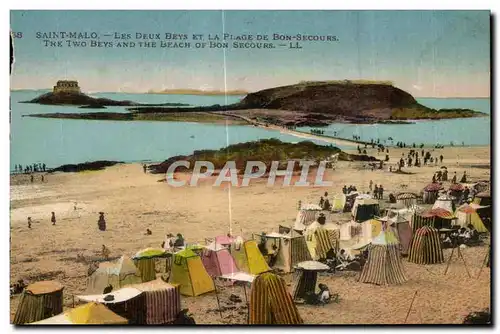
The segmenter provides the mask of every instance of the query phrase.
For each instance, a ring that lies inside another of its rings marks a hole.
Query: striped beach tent
[[[323,210],[319,205],[313,204],[307,204],[302,206],[297,214],[296,220],[294,225],[294,229],[299,231],[303,231],[309,225],[316,220],[318,216]],[[327,214],[329,212],[324,212]]]
[[[407,208],[412,207],[412,206],[417,204],[417,195],[413,193],[406,192],[404,193],[400,193],[396,195],[396,203],[399,203],[403,205],[403,206]]]
[[[254,238],[259,244],[263,238],[269,255],[272,255],[276,258],[273,267],[287,273],[292,271],[295,265],[300,262],[312,260],[312,258],[304,236],[295,234],[293,230],[291,235],[283,235],[278,233],[260,234],[254,234]]]
[[[435,216],[423,216],[422,214],[418,213],[414,213],[414,214],[411,220],[411,224],[413,232],[424,226],[429,226],[434,227]]]
[[[419,264],[435,264],[444,262],[444,258],[439,235],[437,229],[428,226],[424,226],[415,231],[409,251],[408,261]]]
[[[270,325],[268,324],[290,325],[303,324],[303,320],[300,315],[296,306],[293,301],[292,297],[288,291],[284,279],[277,275],[271,272],[267,272],[259,275],[253,281],[250,295],[250,311],[249,324],[254,325]]]
[[[322,225],[317,222],[315,222],[308,227],[305,232],[305,237],[308,248],[311,254],[312,260],[325,259],[328,251],[332,249],[336,252],[338,252],[339,248],[340,231],[336,225],[330,224],[326,224]]]
[[[52,317],[62,313],[63,309],[63,291],[64,287],[59,283],[55,281],[41,281],[29,285],[25,288],[20,298],[18,307],[14,318],[13,323],[17,325],[31,323]]]
[[[371,243],[368,247],[368,258],[366,263],[364,266],[359,279],[360,282],[381,285],[400,284],[406,282],[407,280],[400,254],[398,239],[394,233],[389,227],[386,230],[381,232],[377,237],[373,239]]]

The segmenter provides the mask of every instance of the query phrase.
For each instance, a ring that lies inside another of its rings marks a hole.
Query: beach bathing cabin
[[[175,253],[172,262],[169,280],[169,284],[176,284],[180,286],[180,294],[188,296],[197,296],[206,293],[211,292],[215,290],[214,282],[207,272],[199,255],[197,255],[192,249],[186,249],[179,252]]]
[[[437,208],[443,209],[451,213],[454,213],[456,208],[455,207],[455,197],[454,197],[447,195],[442,195],[438,197],[438,198],[434,203],[432,207],[432,209],[439,209]]]
[[[413,237],[409,251],[408,261],[417,264],[435,264],[444,262],[444,257],[438,230],[428,226],[423,226],[416,231]]]
[[[373,218],[380,215],[380,209],[378,201],[366,195],[359,195],[356,199],[352,208],[351,213],[354,221],[359,223]]]
[[[87,278],[87,285],[86,294],[92,295],[95,294],[102,294],[105,288],[110,285],[115,289],[118,289],[128,284],[142,283],[141,272],[130,258],[123,256],[115,262],[104,262],[100,263],[98,269]]]
[[[389,215],[380,220],[383,220],[393,228],[396,234],[400,244],[400,250],[402,255],[404,256],[408,255],[408,251],[411,244],[413,233],[412,227],[411,227],[409,219],[407,219],[405,215],[400,214],[396,214],[391,216]]]
[[[167,253],[165,249],[159,248],[146,248],[136,253],[133,258],[134,262],[139,270],[141,274],[142,282],[147,282],[156,279],[156,271],[155,264],[156,260],[161,258],[165,259],[171,255]]]
[[[306,204],[301,207],[298,212],[294,226],[294,230],[303,231],[309,225],[316,220],[321,212],[323,212],[321,206],[314,204]]]
[[[296,276],[292,295],[294,300],[301,300],[305,299],[308,294],[311,293],[316,294],[316,289],[318,273],[327,271],[330,269],[327,265],[320,262],[314,261],[305,261],[297,264],[296,269]]]
[[[180,295],[179,286],[170,284],[165,282],[160,278],[144,283],[134,284],[111,292],[107,294],[77,296],[78,299],[88,302],[93,302],[103,304],[117,314],[127,319],[129,324],[136,325],[153,325],[168,324],[174,322],[177,318],[181,309]]]
[[[87,303],[87,304],[79,306],[59,315],[35,323],[32,325],[121,325],[128,324],[128,320],[125,318],[115,313],[102,304],[92,303]]]
[[[462,227],[466,227],[470,224],[480,233],[484,233],[488,232],[488,230],[483,222],[482,218],[479,216],[478,211],[482,209],[487,208],[486,206],[481,206],[472,202],[471,204],[465,204],[459,207],[456,212],[457,220],[458,224]]]
[[[257,244],[255,240],[249,240],[245,241],[241,238],[237,238],[232,244],[230,250],[232,256],[238,268],[242,271],[253,275],[257,275],[271,270],[264,257],[258,248]]]
[[[417,195],[413,193],[406,192],[404,193],[400,193],[396,195],[396,203],[400,204],[404,207],[408,208],[412,207],[417,204]]]
[[[261,234],[254,234],[253,236],[258,245],[264,239],[268,255],[274,257],[274,263],[271,264],[271,267],[278,269],[286,273],[291,272],[297,263],[305,261],[312,260],[312,258],[307,245],[305,237],[301,235],[297,235],[292,229],[291,235],[285,235],[277,233]]]
[[[362,270],[359,280],[364,283],[370,283],[380,285],[400,284],[406,282],[407,280],[399,250],[399,242],[394,232],[389,227],[387,229],[381,232],[377,237],[373,239],[371,243],[368,247],[368,259]]]
[[[63,309],[63,291],[64,287],[59,283],[55,281],[41,281],[29,285],[26,287],[20,297],[19,303],[13,322],[15,325],[31,323],[49,318],[62,313]]]
[[[309,251],[313,260],[325,259],[328,251],[333,250],[337,253],[339,251],[340,237],[340,229],[336,225],[327,223],[322,225],[316,221],[307,227],[304,234]]]
[[[239,270],[228,248],[214,242],[213,243],[204,247],[200,254],[203,264],[208,274],[212,277],[217,277],[223,275],[234,273],[239,271]]]
[[[423,203],[426,204],[433,204],[437,200],[439,193],[439,191],[443,189],[443,188],[442,184],[438,183],[431,183],[424,187],[423,192]]]
[[[250,325],[272,325],[276,324],[283,325],[290,325],[303,324],[303,321],[293,300],[287,289],[287,286],[283,278],[271,272],[259,274],[253,281],[250,296],[250,303],[249,307],[250,311],[249,322]]]

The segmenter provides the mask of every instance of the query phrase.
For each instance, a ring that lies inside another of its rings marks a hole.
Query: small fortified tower
[[[56,85],[56,86],[53,87],[53,93],[81,93],[81,91],[77,81],[59,80]]]

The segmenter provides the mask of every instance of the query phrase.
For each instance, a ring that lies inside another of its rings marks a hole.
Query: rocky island
[[[96,99],[92,101],[76,95],[72,98],[79,99],[77,104],[72,100],[72,104],[86,105],[120,105],[129,106],[128,113],[84,113],[76,115],[59,113],[29,115],[33,117],[98,119],[133,120],[161,120],[172,121],[179,117],[180,122],[190,118],[196,122],[196,115],[200,113],[212,115],[205,120],[209,122],[230,118],[258,125],[267,124],[296,127],[305,126],[326,126],[332,123],[345,123],[368,124],[374,123],[395,124],[405,124],[412,120],[433,119],[431,120],[487,116],[487,114],[468,109],[433,109],[418,103],[412,95],[386,82],[326,81],[319,82],[302,82],[298,84],[268,89],[249,94],[238,103],[223,106],[217,105],[184,108],[174,106],[137,104],[130,101],[114,101],[106,99]],[[43,103],[54,99],[46,94],[29,102],[33,103]],[[64,96],[58,96],[56,101],[64,101]]]

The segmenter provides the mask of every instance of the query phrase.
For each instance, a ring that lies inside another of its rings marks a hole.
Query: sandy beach
[[[35,176],[35,182],[31,184],[27,175],[11,176],[11,283],[23,278],[28,284],[43,279],[57,280],[65,286],[65,306],[72,306],[72,296],[84,292],[88,266],[75,261],[78,253],[89,257],[97,257],[103,244],[109,248],[113,257],[125,254],[130,256],[142,248],[159,247],[167,233],[182,233],[188,242],[202,242],[207,238],[226,233],[230,230],[249,239],[252,233],[276,231],[279,225],[293,225],[297,212],[297,201],[316,203],[324,192],[340,193],[343,185],[354,185],[362,192],[368,191],[369,180],[384,185],[384,196],[404,190],[418,192],[431,181],[432,175],[440,166],[403,169],[411,174],[393,174],[384,169],[372,171],[364,162],[339,162],[336,169],[328,171],[325,179],[333,182],[333,187],[266,187],[266,180],[252,181],[249,187],[212,187],[208,181],[196,187],[173,188],[160,181],[164,176],[143,173],[141,164],[124,164],[93,172],[47,174],[42,185],[39,174]],[[446,264],[423,266],[403,261],[409,278],[408,282],[400,286],[381,287],[357,282],[358,273],[348,272],[320,276],[319,281],[327,284],[332,292],[340,294],[340,303],[323,307],[299,306],[299,310],[306,324],[403,324],[413,296],[418,291],[406,323],[417,324],[461,323],[467,313],[489,307],[490,297],[490,269],[485,267],[477,278],[488,246],[481,246],[462,250],[472,278],[468,277],[462,260],[453,259],[447,276],[443,275]],[[431,153],[438,156],[442,154],[450,176],[456,171],[459,178],[465,170],[471,182],[490,179],[490,147],[448,147]],[[222,320],[218,312],[206,311],[217,308],[216,296],[212,293],[197,297],[182,297],[182,304],[192,312],[198,324],[246,323],[246,310],[238,308],[224,312]],[[105,212],[108,229],[103,233],[96,228],[99,211]],[[390,148],[390,157],[393,164],[409,149]],[[243,289],[230,287],[223,290],[221,300],[226,300],[231,292],[243,296]],[[11,298],[11,317],[15,313],[18,303],[18,296]],[[349,221],[349,214],[336,214],[333,221]],[[56,212],[57,222],[55,227],[50,224],[50,211]],[[34,224],[30,230],[27,226],[27,216],[32,216]],[[375,149],[368,149],[368,154],[382,158]],[[286,275],[285,279],[291,284],[293,275]],[[152,231],[152,235],[145,235],[147,227]],[[449,258],[450,250],[445,250],[445,259]]]

